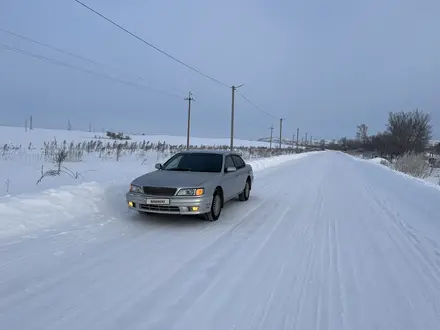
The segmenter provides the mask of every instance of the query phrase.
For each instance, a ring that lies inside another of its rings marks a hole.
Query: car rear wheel
[[[204,215],[206,220],[211,221],[216,221],[220,217],[222,206],[222,199],[221,195],[219,191],[216,191],[214,194],[211,206],[211,208],[210,212],[209,212]]]
[[[247,201],[249,199],[251,187],[250,188],[250,183],[249,178],[246,182],[245,186],[242,192],[238,195],[240,201]]]

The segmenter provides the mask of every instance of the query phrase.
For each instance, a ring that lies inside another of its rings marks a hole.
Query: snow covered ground
[[[97,138],[106,138],[105,132],[97,132],[75,131],[35,128],[31,131],[27,131],[23,128],[16,127],[0,126],[0,145],[12,143],[16,145],[20,144],[27,147],[31,142],[34,147],[41,148],[45,141],[53,141],[55,137],[59,141],[67,140],[69,142],[73,140],[77,142],[88,141]],[[181,144],[186,145],[186,136],[152,135],[143,135],[123,134],[129,136],[131,141],[150,141],[155,143],[165,141],[169,144]],[[207,138],[191,137],[190,141],[192,145],[229,145],[230,141],[229,137],[223,138]],[[268,146],[268,142],[251,141],[238,139],[234,139],[234,146]]]
[[[413,176],[413,179],[418,180],[427,184],[435,187],[439,189],[440,189],[440,169],[436,168],[432,168],[430,167],[428,171],[429,175],[425,178],[414,178]],[[392,165],[387,159],[376,157],[376,158],[368,159],[369,162],[383,166],[389,167],[391,171]],[[398,174],[409,177],[409,175],[401,172],[395,172],[398,173]]]
[[[114,151],[110,154],[97,152],[87,153],[84,149],[82,156],[69,162],[65,163],[66,169],[65,173],[57,177],[46,177],[37,185],[42,172],[54,168],[50,157],[44,158],[44,145],[57,141],[59,147],[66,141],[67,149],[72,141],[75,145],[82,142],[99,141],[105,144],[114,142],[125,143],[125,141],[106,139],[104,133],[93,133],[78,131],[39,129],[25,132],[24,128],[0,126],[0,196],[13,196],[24,193],[28,194],[40,192],[46,189],[57,188],[62,185],[66,185],[91,182],[91,181],[102,182],[112,181],[119,182],[130,180],[142,173],[153,170],[156,162],[163,161],[171,156],[170,150],[159,152],[153,149],[146,152],[138,150],[128,155],[123,155],[117,162]],[[186,137],[172,136],[165,136],[131,135],[128,143],[146,141],[157,144],[165,142],[169,145],[186,145]],[[191,138],[191,143],[198,146],[216,146],[229,145],[229,139],[217,139]],[[243,140],[233,140],[236,146],[268,147],[269,143]],[[257,161],[254,165],[259,166]]]
[[[38,228],[43,228],[63,222],[70,222],[80,219],[92,217],[110,220],[114,219],[113,210],[106,211],[108,207],[115,204],[120,205],[122,210],[126,211],[125,194],[128,190],[130,182],[136,177],[154,170],[154,163],[148,163],[143,165],[139,162],[134,162],[129,159],[118,162],[103,162],[79,163],[75,168],[87,166],[95,166],[80,180],[75,180],[65,174],[61,176],[44,178],[41,185],[58,186],[31,193],[21,193],[14,196],[10,195],[0,198],[0,237],[18,233],[25,233]],[[252,165],[256,176],[262,170],[277,166],[285,162],[295,160],[309,155],[312,153],[305,153],[252,160],[247,163]],[[21,183],[24,187],[29,185],[28,180],[22,180]],[[59,186],[59,181],[71,183]],[[30,186],[38,188],[32,181]],[[79,184],[75,181],[83,181]]]
[[[94,182],[32,194],[27,198],[9,197],[1,203],[0,220],[30,218],[50,221],[40,226],[32,226],[0,236],[0,323],[4,329],[62,329],[66,330],[89,329],[109,330],[184,329],[321,329],[325,330],[416,329],[440,329],[440,225],[438,214],[440,191],[419,181],[396,173],[387,168],[337,152],[318,152],[301,156],[282,156],[285,162],[257,169],[255,185],[248,202],[231,202],[225,208],[219,221],[211,223],[197,219],[163,216],[142,216],[128,211],[122,197],[127,187],[119,182]]]

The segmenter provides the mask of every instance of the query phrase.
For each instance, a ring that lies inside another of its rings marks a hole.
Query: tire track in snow
[[[204,285],[209,283],[214,280],[218,276],[218,272],[223,264],[228,262],[232,255],[238,252],[243,245],[247,243],[248,238],[260,231],[260,227],[270,225],[270,218],[279,207],[275,204],[275,208],[267,207],[271,205],[274,206],[269,195],[266,200],[256,206],[251,208],[245,215],[241,221],[225,232],[208,247],[204,249],[174,275],[173,278],[166,282],[161,287],[157,287],[150,295],[147,300],[143,299],[137,303],[143,306],[148,306],[148,315],[158,313],[157,310],[167,311],[167,324],[172,318],[172,312],[170,315],[170,309],[179,311],[179,305],[189,305],[192,303],[188,299],[194,300],[194,296],[203,294],[205,287]],[[129,312],[123,319],[119,321],[121,325],[128,319],[138,316],[129,316]],[[204,265],[204,268],[197,267],[197,265]],[[274,191],[272,196],[276,195],[276,191]],[[281,212],[281,208],[276,212]],[[184,285],[187,281],[188,285]]]
[[[398,188],[384,185],[382,180],[377,180],[386,169],[373,168],[372,173],[362,173],[371,171],[369,164],[358,169],[352,162],[353,169],[360,172],[352,183],[358,187],[360,198],[363,202],[362,212],[359,217],[359,222],[375,254],[374,265],[372,259],[365,260],[371,269],[365,268],[371,275],[375,269],[375,280],[371,282],[370,296],[382,294],[381,301],[375,302],[371,301],[369,310],[373,311],[381,306],[380,314],[386,312],[386,317],[380,322],[384,328],[396,327],[396,323],[400,324],[400,328],[417,329],[431,328],[430,325],[439,323],[440,307],[440,286],[435,273],[437,268],[425,253],[431,250],[429,245],[420,245],[406,235],[405,228],[398,226],[412,219],[428,220],[424,214],[426,210],[408,207],[411,201],[403,200],[397,200],[398,192],[411,189],[412,185],[418,188],[414,183],[396,176],[401,181],[396,182]],[[363,320],[371,322],[371,313],[363,316]],[[401,216],[400,220],[392,209],[398,209]],[[392,319],[393,315],[400,320]],[[361,318],[357,323],[360,327]],[[425,317],[419,316],[426,313]],[[386,296],[384,292],[390,292]],[[399,187],[403,183],[404,187]],[[432,309],[432,313],[427,312]]]
[[[197,327],[206,328],[216,327],[223,328],[230,328],[234,326],[231,319],[236,315],[236,309],[229,308],[230,312],[230,318],[226,319],[214,313],[216,309],[218,314],[223,312],[222,307],[229,306],[238,300],[235,299],[228,301],[228,297],[232,298],[231,294],[243,287],[243,283],[248,288],[254,287],[250,283],[258,283],[258,279],[265,276],[269,272],[277,277],[283,266],[275,264],[271,267],[264,268],[260,263],[259,267],[267,270],[257,274],[249,274],[254,268],[256,261],[260,262],[266,259],[261,255],[262,251],[273,251],[273,244],[281,244],[281,237],[289,232],[289,228],[297,227],[297,219],[288,219],[289,209],[300,209],[306,212],[311,209],[302,207],[300,197],[304,190],[300,189],[294,189],[292,198],[289,195],[289,201],[293,199],[293,204],[286,210],[280,205],[271,209],[271,218],[275,218],[280,220],[274,226],[273,219],[268,218],[267,224],[251,235],[246,234],[247,243],[239,249],[234,248],[235,253],[230,256],[224,267],[229,271],[220,274],[212,279],[212,282],[209,288],[203,291],[194,302],[185,304],[186,307],[181,306],[177,309],[181,315],[187,310],[187,316],[181,321],[176,323],[177,319],[173,320],[168,314],[162,318],[163,321],[156,324],[152,329],[160,329],[169,328],[175,329],[171,326],[175,324],[177,329],[185,329]],[[192,311],[196,311],[204,305],[205,297],[217,296],[214,292],[220,293],[221,283],[227,282],[230,288],[229,293],[222,292],[222,296],[216,299],[216,305],[218,309],[211,306],[212,313],[206,313],[202,316],[198,316],[197,324],[185,323],[185,320],[191,319]],[[262,322],[250,317],[250,323],[246,326],[251,328],[255,321],[255,327]],[[262,313],[264,313],[265,308],[263,304],[255,307]],[[282,187],[288,187],[292,192],[292,189],[288,182],[283,182]],[[245,324],[234,325],[238,328],[246,328]],[[285,188],[277,190],[278,195],[282,194]],[[259,244],[255,246],[256,250],[249,247],[254,244]],[[288,205],[288,201],[282,200],[283,204]],[[274,262],[277,259],[269,258],[270,262]],[[241,309],[244,314],[246,311],[247,303],[245,308]],[[283,210],[281,217],[276,215]],[[255,258],[250,258],[248,251]],[[246,297],[245,292],[239,296]],[[273,242],[276,236],[277,242]],[[267,291],[269,297],[271,291]],[[238,268],[232,266],[236,264]],[[215,323],[210,323],[213,319]],[[264,303],[268,302],[265,298]],[[263,250],[266,245],[267,249]],[[261,240],[257,238],[261,236]]]
[[[420,249],[418,240],[414,241],[415,237],[412,233],[409,233],[404,224],[395,214],[388,205],[377,197],[377,193],[370,185],[366,184],[366,189],[369,191],[375,205],[387,215],[388,222],[394,230],[390,232],[388,228],[388,233],[393,233],[398,235],[401,238],[397,241],[393,236],[393,241],[397,244],[404,244],[399,246],[402,248],[404,246],[411,247],[412,251],[413,257],[424,269],[428,269],[429,271],[423,273],[428,277],[431,283],[433,281],[440,285],[440,268],[426,256],[426,252]],[[397,243],[399,241],[402,243]]]
[[[219,252],[231,251],[232,247],[228,249],[219,248],[225,245],[224,241],[229,240],[232,235],[238,243],[242,240],[239,236],[232,234],[241,226],[245,226],[248,222],[250,227],[246,227],[249,232],[247,235],[251,234],[253,230],[258,229],[259,221],[250,222],[253,217],[260,217],[260,223],[263,219],[260,208],[269,215],[272,213],[270,207],[266,207],[268,204],[267,199],[277,194],[277,189],[269,189],[275,185],[271,180],[263,180],[263,182],[256,185],[255,188],[260,189],[265,192],[270,191],[272,195],[268,195],[254,206],[251,207],[252,199],[249,204],[245,209],[245,217],[239,221],[241,214],[236,215],[232,218],[228,219],[226,211],[223,217],[225,221],[219,221],[215,223],[216,227],[226,229],[219,234],[215,239],[202,249],[200,249],[199,255],[192,257],[187,264],[176,269],[178,271],[171,277],[165,277],[161,282],[163,287],[167,290],[168,283],[175,283],[180,290],[185,289],[181,282],[186,270],[192,272],[194,267],[197,268],[198,263],[208,255],[212,256],[215,253],[219,254]],[[139,305],[147,306],[146,309],[157,308],[159,300],[164,298],[152,299],[150,304],[145,297],[153,295],[154,290],[157,290],[160,286],[160,282],[153,290],[151,286],[146,285],[146,288],[142,290],[142,295],[136,294],[133,287],[133,296],[138,298],[129,298],[129,295],[120,299],[111,299],[107,304],[105,308],[99,308],[94,314],[89,316],[84,322],[89,322],[92,324],[102,322],[105,315],[112,309],[118,309],[120,315],[125,312],[127,316]],[[95,286],[93,291],[87,293],[87,296],[93,297],[93,292],[100,292],[105,286],[109,286],[109,283],[103,283],[98,286]],[[218,258],[225,258],[228,256],[220,254]],[[136,311],[133,316],[134,319],[139,316]],[[74,319],[77,313],[72,313],[71,318]],[[258,192],[254,197],[258,202]],[[124,304],[119,303],[120,300],[124,300]],[[145,312],[140,316],[145,317]],[[209,251],[214,251],[211,255]],[[110,304],[114,301],[114,305]],[[134,285],[130,283],[130,286]]]
[[[64,283],[76,273],[81,274],[88,273],[90,278],[96,278],[100,272],[106,271],[101,267],[107,264],[106,268],[110,268],[113,266],[107,262],[112,259],[111,255],[126,254],[126,251],[137,250],[136,246],[143,245],[144,240],[150,240],[149,244],[159,252],[161,246],[160,241],[164,240],[165,236],[161,233],[167,233],[172,228],[184,226],[177,221],[174,223],[170,222],[166,223],[161,227],[155,228],[151,231],[136,234],[133,240],[122,244],[114,244],[111,248],[105,249],[99,247],[99,254],[88,260],[87,255],[81,256],[74,256],[73,267],[66,268],[61,264],[52,270],[58,275],[55,277],[44,277],[43,273],[40,278],[34,278],[35,285],[23,290],[20,295],[15,294],[14,287],[10,282],[8,286],[6,282],[0,287],[0,292],[4,299],[6,305],[14,305],[18,308],[21,303],[34,299],[43,299],[45,295],[52,295],[51,289]],[[93,292],[98,292],[103,288],[111,283],[99,282],[94,285],[94,289],[86,293],[86,296],[93,296]],[[200,234],[219,223],[207,223],[205,227],[199,231]],[[130,276],[140,273],[134,269],[127,269]],[[71,241],[70,246],[74,246],[79,243],[76,239]],[[61,294],[51,298],[55,303],[56,299],[61,298]],[[258,205],[247,213],[249,214],[259,207]],[[239,223],[233,228],[228,230],[229,232],[241,224]],[[273,184],[271,183],[265,187],[270,188]],[[54,250],[49,250],[48,254],[52,254]],[[0,301],[0,312],[1,314],[2,305]],[[96,276],[92,275],[95,270]],[[78,263],[78,259],[83,260]],[[122,239],[119,238],[116,243]],[[19,259],[23,260],[23,256]],[[48,255],[49,259],[52,256]],[[78,254],[82,253],[80,250]]]
[[[369,191],[372,202],[381,213],[386,215],[378,225],[379,229],[381,226],[385,232],[387,232],[389,238],[400,252],[401,256],[401,260],[405,260],[407,268],[413,269],[413,272],[407,272],[406,276],[411,277],[413,282],[418,282],[423,278],[424,286],[431,288],[424,293],[424,297],[429,297],[431,292],[437,292],[439,297],[430,303],[432,309],[435,314],[440,315],[440,292],[439,269],[435,262],[432,262],[426,254],[428,251],[420,249],[420,240],[414,241],[412,235],[408,235],[407,231],[402,220],[398,219],[394,212],[387,203],[378,198],[378,193],[370,184],[366,183],[366,189]],[[400,285],[401,290],[408,305],[413,309],[415,308],[413,301],[406,289],[407,283],[403,282],[396,275],[396,280]],[[390,264],[393,262],[390,259]],[[392,273],[392,268],[389,272]]]

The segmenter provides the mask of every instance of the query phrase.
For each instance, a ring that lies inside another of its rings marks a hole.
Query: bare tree
[[[121,157],[123,149],[123,144],[121,143],[119,143],[116,148],[116,159],[118,162],[120,157]]]
[[[408,112],[390,113],[387,127],[387,131],[391,137],[392,148],[395,154],[402,155],[408,151],[422,152],[427,148],[432,135],[432,127],[430,124],[430,117],[428,114],[421,112],[418,109],[412,112]]]
[[[62,167],[63,163],[67,160],[68,154],[67,150],[63,149],[60,149],[54,156],[54,162],[57,167],[58,172],[60,172]]]
[[[362,124],[357,126],[357,132],[356,136],[357,140],[361,141],[362,143],[366,143],[368,139],[368,126],[364,125],[366,124]]]
[[[41,176],[39,179],[36,184],[40,183],[44,177],[51,176],[59,176],[63,173],[66,174],[74,179],[78,179],[79,177],[83,177],[80,173],[72,171],[63,165],[66,161],[69,155],[69,152],[65,149],[59,149],[54,156],[53,161],[56,166],[56,169],[50,169],[46,171],[44,171],[44,167],[42,165],[41,170]]]

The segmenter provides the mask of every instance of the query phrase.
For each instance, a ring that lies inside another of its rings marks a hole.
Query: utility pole
[[[69,118],[68,123],[68,131],[71,131],[72,129],[71,123]]]
[[[292,139],[292,149],[293,151],[295,140],[295,134],[293,134]]]
[[[281,152],[282,144],[282,126],[283,120],[286,118],[280,118],[280,131],[279,142],[279,146]]]
[[[306,131],[305,136],[305,144],[306,146],[308,141],[307,137],[308,133]]]
[[[297,140],[296,145],[298,149],[299,143],[299,128],[297,128],[297,135],[296,133]]]
[[[273,131],[274,129],[273,124],[270,128],[271,132],[270,137],[270,152],[272,149],[272,145],[273,135]]]
[[[27,128],[28,126],[27,121],[27,117],[25,120],[25,132],[29,131],[28,130]]]
[[[192,93],[190,92],[189,91],[189,96],[184,100],[188,101],[188,110],[187,127],[187,150],[189,149],[190,143],[190,129],[191,111],[191,101],[195,101],[194,100],[192,97]]]
[[[313,146],[313,138],[314,137],[310,136],[310,145]]]
[[[30,117],[30,121],[29,130],[33,130],[33,119],[31,115]]]
[[[233,151],[234,133],[234,124],[235,108],[234,110],[235,104],[235,91],[242,86],[244,85],[242,84],[238,86],[232,86],[232,96],[231,115],[231,126],[230,147],[231,151]]]
[[[92,127],[90,122],[89,127],[89,132],[93,131],[92,130]]]

